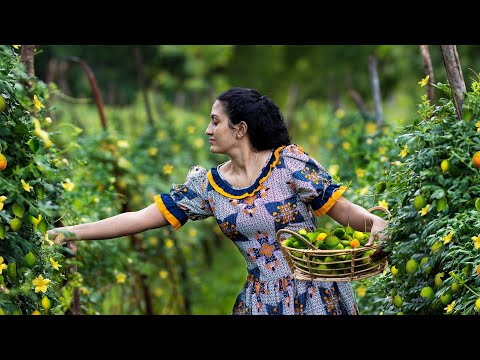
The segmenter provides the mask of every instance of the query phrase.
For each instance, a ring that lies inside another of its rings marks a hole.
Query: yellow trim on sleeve
[[[347,189],[347,187],[345,186],[341,186],[333,192],[332,195],[325,204],[314,212],[317,216],[321,216],[328,212],[333,205],[340,199],[343,194]]]
[[[174,215],[169,212],[162,200],[160,194],[154,196],[154,199],[157,206],[160,211],[169,223],[173,226],[174,230],[175,230],[179,229],[182,225],[181,224]]]

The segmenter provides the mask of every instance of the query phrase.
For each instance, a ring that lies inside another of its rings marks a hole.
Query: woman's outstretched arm
[[[55,238],[55,242],[62,243],[68,240],[95,240],[110,239],[139,233],[151,229],[163,227],[169,224],[154,202],[145,208],[137,211],[127,212],[93,222],[56,228],[49,230],[48,235]]]
[[[345,198],[342,197],[335,203],[327,213],[327,215],[342,225],[345,226],[349,225],[356,230],[366,232],[370,232],[370,238],[366,245],[367,246],[373,245],[375,237],[381,238],[384,236],[379,233],[386,228],[387,222],[380,217],[371,213],[364,208],[351,202]]]

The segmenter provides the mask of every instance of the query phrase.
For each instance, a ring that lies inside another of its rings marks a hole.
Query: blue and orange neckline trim
[[[227,197],[235,199],[243,199],[252,196],[262,188],[262,183],[270,176],[271,172],[279,162],[280,156],[280,151],[285,148],[285,146],[281,146],[274,151],[266,165],[263,167],[261,172],[253,184],[247,188],[239,189],[234,188],[226,181],[221,177],[218,171],[218,167],[211,168],[207,173],[207,177],[210,184],[218,193]]]

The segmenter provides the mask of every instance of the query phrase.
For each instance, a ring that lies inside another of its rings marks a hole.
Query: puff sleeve
[[[207,176],[207,170],[200,166],[193,166],[190,169],[183,184],[172,184],[170,191],[167,195],[166,193],[155,195],[154,199],[157,206],[160,211],[172,226],[176,230],[186,223],[188,219],[195,220],[205,219],[213,214],[206,195]]]
[[[283,148],[283,155],[286,167],[291,178],[290,181],[292,186],[299,197],[304,203],[309,203],[317,217],[323,215],[340,199],[347,188],[333,181],[332,177],[317,160],[311,157],[305,152],[301,146],[293,144]]]

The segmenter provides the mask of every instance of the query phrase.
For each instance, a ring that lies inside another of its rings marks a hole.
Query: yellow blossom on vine
[[[129,146],[129,142],[126,140],[118,140],[117,142],[117,146],[120,148],[128,148]]]
[[[357,294],[360,298],[365,296],[367,292],[367,288],[364,286],[359,286],[356,290],[356,291]]]
[[[337,164],[332,164],[328,169],[328,171],[332,177],[337,176],[338,174],[339,169],[339,165]]]
[[[403,148],[399,154],[399,157],[400,155],[403,159],[406,155],[407,157],[408,151],[408,146],[406,143]]]
[[[478,122],[476,122],[475,125],[477,128],[477,132],[480,132],[480,121]]]
[[[90,290],[87,288],[82,286],[82,287],[79,288],[80,292],[84,295],[88,295],[90,294]]]
[[[7,198],[6,196],[0,196],[0,210],[2,210],[4,206],[4,202],[8,199]]]
[[[443,237],[443,242],[445,245],[449,243],[449,241],[450,243],[454,234],[454,232],[452,229],[447,235]]]
[[[370,187],[366,186],[362,188],[361,188],[359,192],[360,195],[367,195],[369,192],[369,188]]]
[[[445,309],[447,314],[452,312],[455,306],[455,301],[451,301],[453,302],[451,303],[444,308],[444,311]]]
[[[165,247],[168,249],[173,247],[174,245],[174,243],[172,239],[168,238],[165,241]]]
[[[62,185],[65,190],[69,192],[73,190],[75,186],[76,185],[72,182],[71,182],[70,178],[66,178],[64,182],[62,182]]]
[[[428,75],[419,82],[418,81],[419,86],[420,84],[422,88],[423,87],[427,85],[429,80],[429,75]]]
[[[474,241],[474,245],[476,249],[480,248],[480,235],[476,236],[474,236],[470,238]]]
[[[379,200],[378,203],[378,205],[383,207],[384,208],[388,210],[388,202],[385,200]]]
[[[60,270],[58,269],[62,266],[57,263],[59,262],[56,262],[51,256],[50,259],[49,259],[52,266],[55,270]]]
[[[429,204],[426,205],[426,206],[419,211],[419,213],[421,216],[425,216],[429,211]]]
[[[346,141],[342,143],[342,148],[345,150],[349,150],[351,148],[351,144],[348,142]]]
[[[22,179],[21,178],[21,183],[24,190],[28,192],[32,192],[30,191],[33,190],[33,187],[27,183]]]
[[[357,168],[355,171],[357,177],[360,178],[365,176],[366,172],[366,170],[361,168]]]
[[[149,155],[153,157],[153,156],[157,155],[158,149],[155,147],[150,147],[148,150]]]
[[[159,271],[159,277],[163,279],[166,279],[168,275],[168,272],[166,270],[163,270]]]
[[[169,164],[167,164],[163,166],[163,172],[165,175],[169,175],[173,173],[173,169],[174,169],[173,165]]]
[[[4,261],[3,257],[1,255],[0,257],[0,274],[2,273],[4,269],[7,269],[7,265],[3,263]]]
[[[40,110],[45,107],[44,106],[35,94],[34,96],[34,100],[33,98],[35,108],[38,110]]]
[[[117,283],[124,283],[126,279],[126,274],[122,273],[118,273],[116,276],[116,279]]]
[[[473,92],[478,95],[479,93],[480,95],[480,82],[473,82],[471,87],[472,87]]]
[[[51,280],[46,278],[44,279],[42,275],[39,275],[38,277],[32,280],[32,283],[35,287],[35,293],[37,293],[41,291],[44,293],[47,291],[47,286],[51,281]]]

